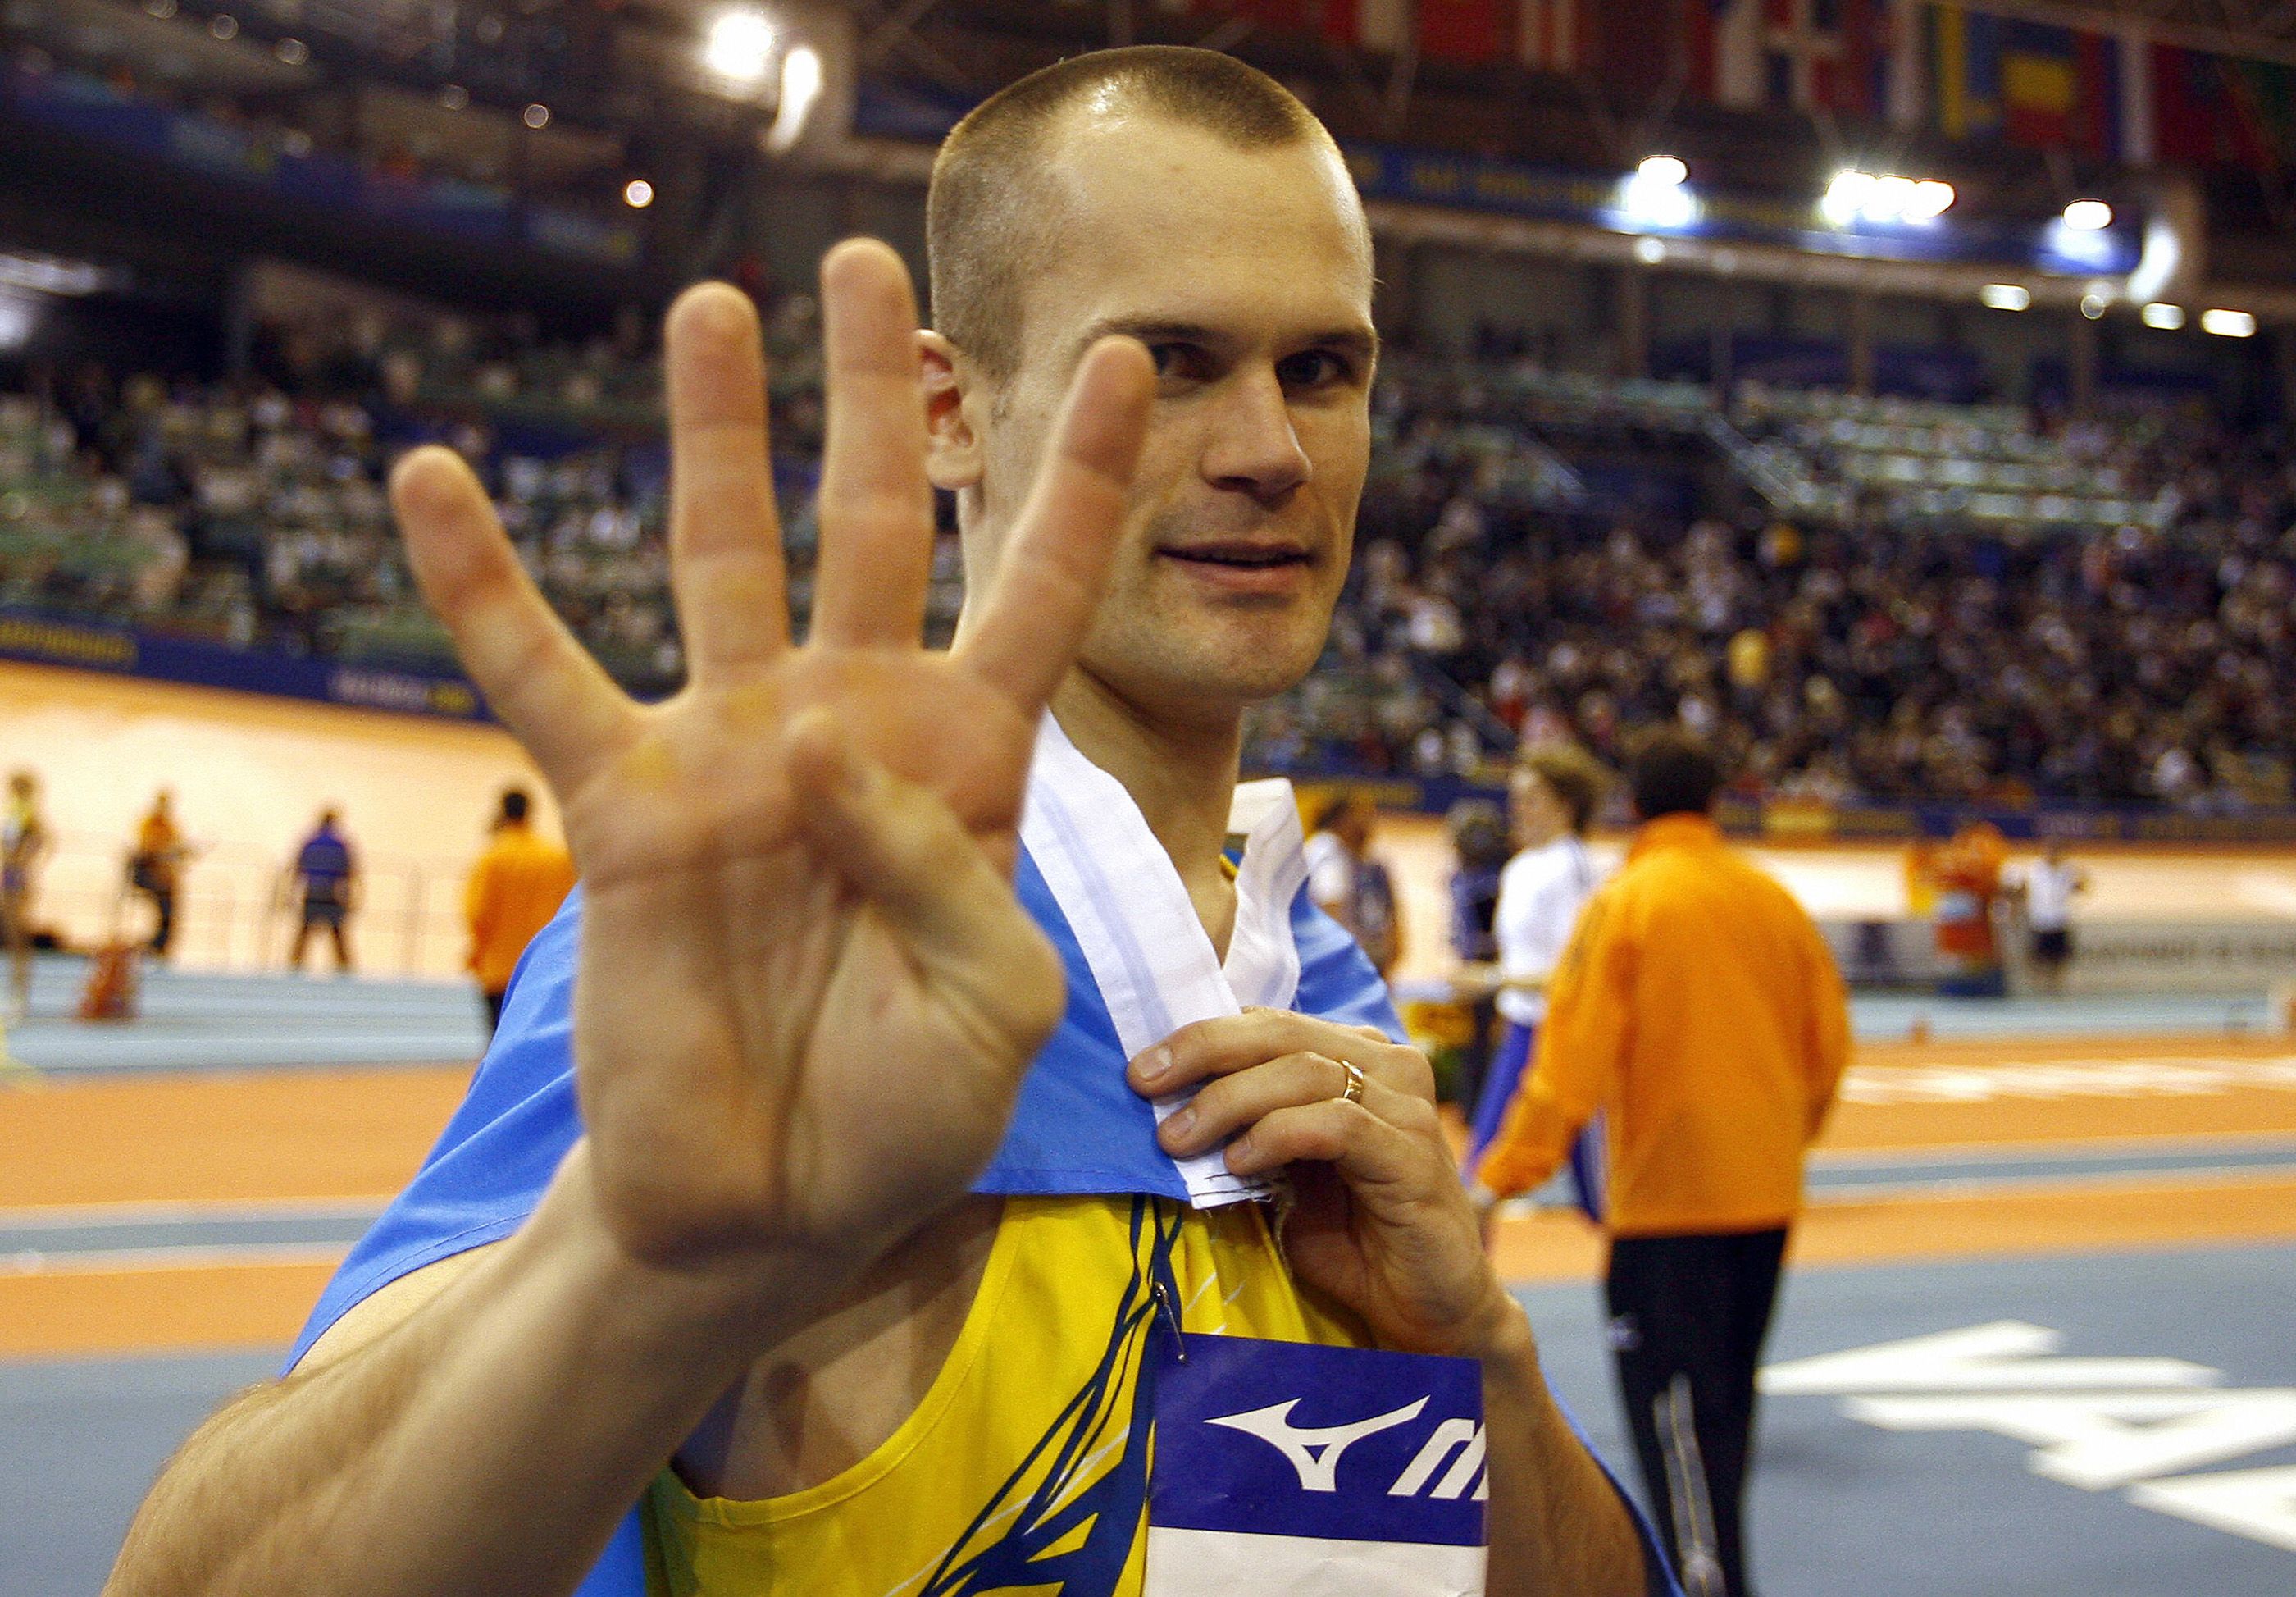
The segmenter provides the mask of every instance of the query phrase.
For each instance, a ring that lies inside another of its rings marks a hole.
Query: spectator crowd
[[[1503,371],[1402,358],[1382,375],[1357,561],[1323,670],[1255,718],[1251,764],[1312,772],[1480,774],[1518,742],[1574,741],[1614,760],[1625,728],[1677,720],[1712,739],[1745,792],[1838,800],[2076,801],[2229,811],[2287,801],[2295,701],[2296,468],[2276,438],[2152,420],[2043,430],[2000,407],[1895,416],[1874,402],[1843,399],[1833,420],[1808,395],[1740,401],[1734,431],[1693,396],[1508,383]],[[446,637],[421,608],[390,524],[381,483],[390,458],[418,440],[446,440],[480,464],[508,528],[569,624],[617,675],[642,691],[666,690],[683,671],[668,594],[657,363],[632,324],[587,345],[549,343],[517,324],[393,328],[377,320],[334,331],[267,329],[244,376],[221,383],[75,369],[0,395],[0,605],[365,663],[447,667]],[[1722,440],[1763,471],[1820,483],[1832,514],[1800,514],[1748,479],[1663,509],[1590,492],[1570,457],[1567,408],[1635,405],[1636,427]],[[817,317],[809,299],[791,295],[768,309],[775,449],[799,605],[809,590],[810,487],[821,440]],[[958,600],[954,539],[943,538],[932,618],[945,634]]]

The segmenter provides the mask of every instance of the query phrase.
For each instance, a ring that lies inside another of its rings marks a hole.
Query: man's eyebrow
[[[1180,320],[1114,317],[1100,319],[1086,328],[1078,340],[1079,352],[1105,336],[1127,336],[1150,345],[1165,342],[1192,343],[1215,348],[1234,342],[1233,336],[1206,325]],[[1343,326],[1309,333],[1294,341],[1299,350],[1328,350],[1351,356],[1366,364],[1377,356],[1380,342],[1376,332],[1361,326]]]

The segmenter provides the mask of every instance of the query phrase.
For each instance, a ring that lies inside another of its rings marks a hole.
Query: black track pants
[[[1615,1239],[1605,1280],[1611,1338],[1621,1393],[1659,1534],[1673,1548],[1686,1597],[1747,1597],[1742,1501],[1751,1454],[1759,1359],[1773,1311],[1787,1232],[1784,1228],[1756,1232]]]

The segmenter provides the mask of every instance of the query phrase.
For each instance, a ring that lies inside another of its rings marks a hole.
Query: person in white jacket
[[[1544,984],[1563,954],[1581,908],[1601,878],[1584,841],[1608,785],[1608,775],[1593,758],[1572,745],[1554,745],[1531,750],[1518,761],[1510,778],[1510,817],[1518,852],[1503,871],[1494,925],[1502,983],[1496,1002],[1506,1026],[1473,1111],[1467,1158],[1470,1173],[1502,1124],[1533,1050],[1536,1030],[1545,1013]]]

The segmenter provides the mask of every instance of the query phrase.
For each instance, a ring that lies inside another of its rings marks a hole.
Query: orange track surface
[[[0,1091],[0,1210],[61,1205],[184,1200],[205,1201],[381,1197],[404,1186],[462,1095],[470,1070],[456,1068],[149,1077],[114,1082],[49,1083],[33,1091]]]
[[[173,1077],[48,1084],[35,1091],[0,1091],[0,1211],[127,1203],[380,1199],[404,1183],[459,1098],[468,1072],[459,1067]],[[2186,1173],[1814,1205],[1796,1234],[1795,1259],[1805,1267],[1956,1257],[2296,1239],[2296,1176],[2264,1170],[2220,1177]],[[0,1357],[174,1348],[275,1346],[291,1338],[328,1273],[324,1258],[308,1255],[259,1263],[86,1267],[61,1255],[28,1272],[0,1264]],[[1991,1098],[1980,1102],[1842,1104],[1824,1143],[1839,1151],[2051,1148],[2064,1145],[2296,1134],[2296,1075],[2284,1085],[2235,1084],[2218,1091]],[[1856,1070],[2008,1070],[2021,1063],[2079,1066],[2132,1060],[2267,1062],[2289,1058],[2286,1041],[2207,1039],[1877,1046],[1859,1050]],[[1600,1267],[1601,1239],[1572,1215],[1547,1214],[1503,1221],[1497,1245],[1502,1273],[1517,1281],[1590,1278]]]

